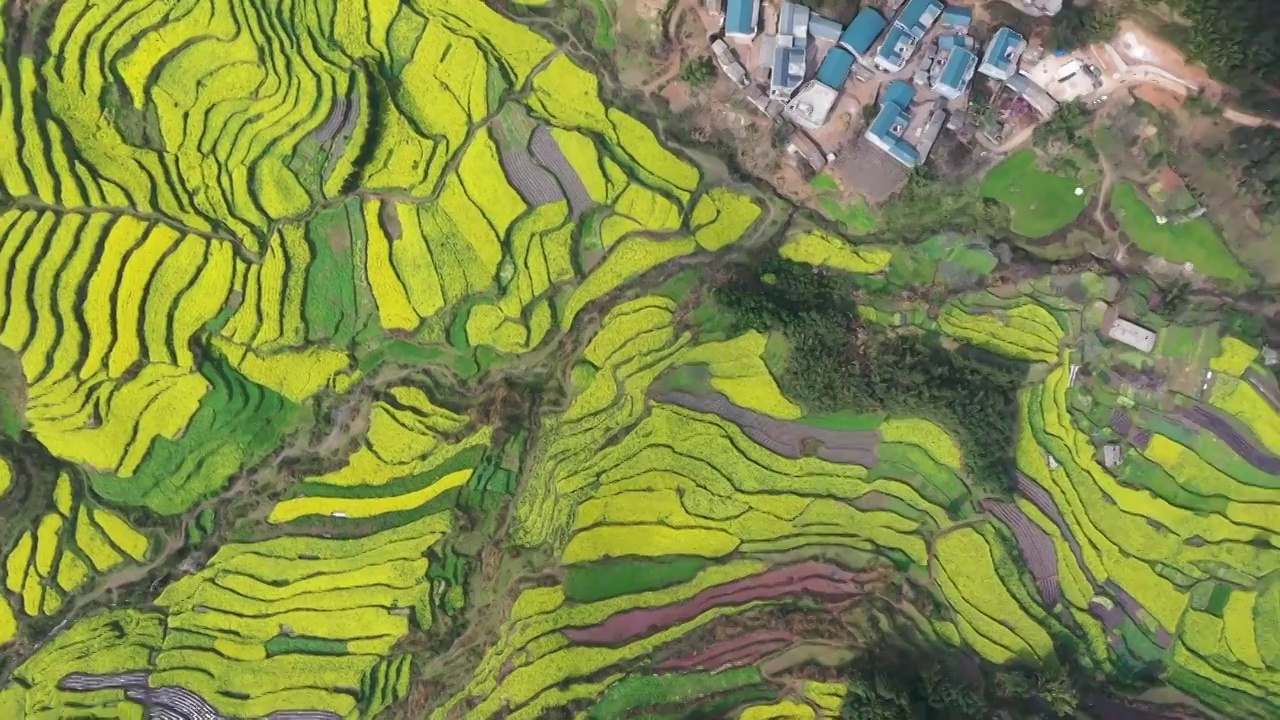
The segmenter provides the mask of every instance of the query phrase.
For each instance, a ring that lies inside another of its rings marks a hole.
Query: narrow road
[[[1102,151],[1095,146],[1099,166],[1103,174],[1102,183],[1098,191],[1097,200],[1094,211],[1095,220],[1108,236],[1116,235],[1118,228],[1113,228],[1108,222],[1104,211],[1108,203],[1112,187],[1115,181],[1115,169]],[[1091,131],[1096,134],[1109,109],[1120,100],[1118,96],[1112,96],[1106,103],[1095,112],[1091,125]]]
[[[656,78],[643,86],[642,90],[646,94],[652,94],[657,92],[677,77],[681,71],[683,62],[683,49],[677,36],[677,31],[692,0],[681,0],[670,16],[665,32],[668,42],[674,46],[674,57],[670,60],[667,68]]]

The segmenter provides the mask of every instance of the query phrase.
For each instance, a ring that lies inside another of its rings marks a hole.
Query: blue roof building
[[[978,60],[976,54],[962,47],[957,47],[950,52],[942,71],[932,88],[939,95],[948,99],[955,99],[967,90],[977,68]]]
[[[945,8],[939,0],[910,0],[895,19],[895,23],[908,30],[917,39],[921,38],[940,16]]]
[[[843,47],[835,47],[830,50],[819,67],[816,78],[819,82],[833,89],[840,89],[844,84],[850,72],[855,59],[853,54]]]
[[[971,36],[965,35],[955,35],[950,34],[940,36],[937,41],[939,51],[945,53],[958,48],[963,48],[971,50],[976,50],[976,43]]]
[[[901,81],[896,81],[891,83],[886,89],[882,98],[882,102],[890,102],[905,108],[914,100],[916,91],[908,83]]]
[[[1008,27],[1001,27],[995,34],[987,45],[983,59],[978,71],[983,74],[998,80],[1007,80],[1017,72],[1019,59],[1026,46],[1026,41],[1020,34]]]
[[[728,0],[725,15],[725,34],[729,37],[744,39],[751,39],[757,34],[760,16],[760,0]]]
[[[909,0],[895,19],[892,27],[877,51],[875,59],[876,66],[886,72],[897,72],[903,69],[920,41],[941,15],[944,8],[940,0]]]
[[[906,30],[895,24],[889,31],[876,52],[875,61],[876,66],[886,72],[896,72],[902,70],[915,48],[915,41]]]
[[[839,41],[841,45],[856,57],[860,57],[865,54],[888,25],[884,17],[874,8],[864,6],[850,24],[841,35]]]
[[[939,20],[940,25],[945,28],[958,30],[963,33],[968,31],[972,23],[973,17],[973,10],[969,8],[951,6],[947,6],[942,13]]]
[[[917,150],[902,137],[910,121],[907,109],[915,95],[915,90],[907,83],[895,80],[884,93],[880,111],[871,124],[865,136],[871,143],[884,151],[904,166],[912,168],[919,164],[920,158]]]

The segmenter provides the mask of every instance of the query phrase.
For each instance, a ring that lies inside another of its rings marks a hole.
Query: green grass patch
[[[828,173],[820,173],[811,180],[810,185],[816,189],[824,191],[836,192],[840,191],[838,185],[834,178]]]
[[[1125,647],[1135,658],[1144,663],[1162,660],[1165,655],[1165,651],[1138,625],[1130,619],[1126,617],[1120,628],[1120,633]]]
[[[1219,496],[1207,497],[1187,490],[1176,480],[1155,463],[1136,453],[1130,453],[1119,470],[1119,479],[1130,486],[1149,490],[1162,499],[1176,506],[1199,512],[1225,514],[1228,503],[1227,499]]]
[[[885,415],[881,413],[859,413],[851,411],[843,410],[838,412],[801,417],[798,421],[809,426],[832,430],[847,431],[873,431],[878,429],[885,419]]]
[[[272,637],[264,646],[268,657],[292,653],[341,656],[348,654],[346,641],[326,638],[302,636],[281,636]]]
[[[1205,608],[1206,612],[1219,618],[1223,617],[1226,606],[1232,593],[1232,587],[1224,583],[1215,583],[1206,603]]]
[[[1238,283],[1248,283],[1253,279],[1233,256],[1215,227],[1208,220],[1201,218],[1181,223],[1161,225],[1130,183],[1121,183],[1111,192],[1111,206],[1125,234],[1142,250],[1177,263],[1192,263],[1196,271],[1214,277]]]
[[[699,280],[701,271],[693,269],[685,269],[672,276],[653,290],[653,294],[659,295],[678,302],[684,299],[693,289]]]
[[[600,50],[611,51],[616,48],[616,39],[614,33],[612,16],[604,0],[591,0],[592,10],[596,18],[595,44]]]
[[[848,233],[855,235],[865,235],[875,232],[880,226],[880,222],[866,202],[859,198],[849,202],[844,201],[836,181],[827,172],[816,176],[809,184],[816,190],[816,200],[823,213],[843,226]]]
[[[1183,360],[1193,361],[1198,359],[1202,345],[1203,332],[1204,328],[1171,325],[1160,332],[1157,354]]]
[[[1036,151],[1028,149],[1014,154],[990,171],[981,184],[981,195],[998,201],[1009,207],[1011,214],[1011,231],[1028,238],[1042,238],[1069,226],[1085,208],[1089,200],[1089,192],[1076,195],[1079,180],[1045,172],[1038,167]]]
[[[141,465],[131,477],[123,478],[107,473],[90,473],[90,481],[96,493],[111,502],[131,506],[145,506],[162,515],[179,515],[201,499],[214,495],[227,485],[233,476],[263,459],[302,421],[308,411],[269,389],[259,386],[241,375],[221,358],[211,354],[198,368],[211,387],[182,434],[176,439],[156,438]]]
[[[759,670],[753,667],[744,667],[713,674],[705,672],[676,673],[632,676],[610,686],[585,716],[590,720],[611,720],[628,716],[634,710],[647,707],[678,704],[696,700],[707,696],[730,692],[762,683],[763,679]]]
[[[629,594],[668,587],[691,579],[709,563],[705,558],[691,556],[677,556],[664,559],[615,559],[566,568],[565,585],[566,597],[577,602],[587,603]]]

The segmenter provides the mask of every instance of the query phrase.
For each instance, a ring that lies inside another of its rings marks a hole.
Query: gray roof
[[[815,38],[826,41],[835,42],[839,39],[844,27],[840,23],[816,14],[811,14],[809,22],[809,33]]]
[[[775,89],[795,89],[803,81],[805,64],[805,49],[798,47],[787,47],[777,46],[773,53],[772,64],[771,87]]]

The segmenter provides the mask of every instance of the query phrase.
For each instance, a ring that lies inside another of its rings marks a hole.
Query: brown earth
[[[759,574],[706,589],[688,600],[669,606],[649,608],[637,608],[617,613],[598,624],[588,627],[566,629],[563,634],[576,645],[618,646],[688,621],[714,608],[729,605],[741,605],[762,600],[775,600],[789,596],[819,598],[829,603],[843,603],[866,594],[875,588],[879,573],[853,573],[827,563],[811,561],[789,566],[776,567]]]
[[[728,668],[757,663],[760,659],[777,650],[795,643],[798,639],[793,633],[783,630],[761,630],[719,642],[699,649],[688,655],[672,658],[657,665],[657,669],[663,671],[687,671],[696,669],[716,672]]]

